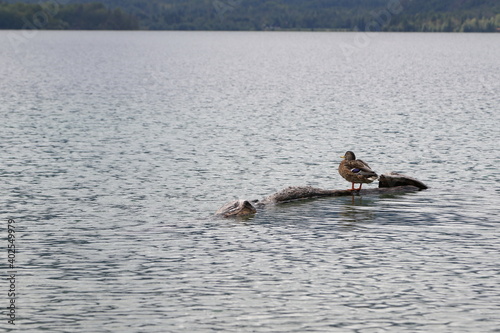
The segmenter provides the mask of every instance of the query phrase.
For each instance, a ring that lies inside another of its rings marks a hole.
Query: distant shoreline
[[[101,0],[101,2],[60,4],[58,0],[44,2],[37,0],[26,0],[22,2],[12,1],[8,3],[0,1],[0,30],[117,30],[140,31],[291,31],[336,32],[484,32],[492,33],[500,32],[500,4],[492,0],[475,0],[475,5],[467,5],[461,0],[448,0],[437,3],[430,1],[390,0],[382,0],[371,3],[360,0],[351,0],[347,3],[327,3],[323,0],[308,0],[291,4],[282,0],[259,1],[255,0],[211,0],[207,1],[191,0],[153,0],[140,6],[133,0],[124,0],[118,5],[110,0]]]
[[[160,30],[144,29],[35,29],[42,31],[86,31],[90,32],[93,31],[97,32],[101,31],[120,32],[259,32],[263,33],[282,32],[298,32],[321,33],[329,32],[344,33],[361,33],[374,34],[395,33],[410,34],[414,33],[427,34],[436,34],[440,33],[445,34],[495,34],[500,33],[500,29],[496,31],[472,31],[468,32],[458,31],[454,31],[450,32],[446,31],[374,31],[352,30],[318,29],[311,30],[309,29],[287,29],[265,30],[198,30],[194,29],[190,30],[174,29],[164,29]],[[16,29],[4,28],[0,28],[0,31],[13,31],[34,30],[29,28],[20,28]]]

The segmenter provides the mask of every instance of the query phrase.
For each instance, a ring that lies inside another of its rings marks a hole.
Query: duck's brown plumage
[[[351,151],[347,151],[343,157],[344,159],[340,164],[338,169],[339,173],[343,178],[352,183],[352,187],[351,190],[360,190],[363,183],[370,183],[378,178],[377,174],[369,167],[369,165],[361,160],[357,160],[354,153]],[[353,188],[355,183],[359,183],[360,185],[358,189]]]

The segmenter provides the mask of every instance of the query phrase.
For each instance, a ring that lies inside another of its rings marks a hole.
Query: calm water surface
[[[354,33],[67,32],[42,32],[13,40],[14,31],[0,33],[0,112],[2,117],[0,175],[0,213],[6,234],[8,217],[17,220],[17,328],[25,332],[399,332],[499,332],[500,314],[500,157],[500,34],[377,34],[361,41]],[[430,186],[430,190],[395,196],[361,196],[312,200],[270,207],[247,219],[221,221],[212,215],[223,204],[236,198],[258,199],[290,185],[309,185],[337,190],[350,186],[335,171],[345,150],[353,150],[378,172],[399,171],[419,178]],[[6,282],[2,282],[3,305],[8,306]],[[6,250],[1,265],[6,275]],[[5,314],[1,326],[8,327]]]

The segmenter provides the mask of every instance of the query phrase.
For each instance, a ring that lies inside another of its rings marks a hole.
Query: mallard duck
[[[365,183],[370,183],[377,179],[378,175],[369,167],[369,165],[361,160],[357,160],[354,153],[351,151],[347,151],[344,156],[340,156],[344,159],[340,164],[338,169],[339,173],[343,178],[352,183],[352,191],[356,190],[357,191],[361,190],[362,184]],[[355,183],[359,183],[360,184],[358,189],[353,188]]]

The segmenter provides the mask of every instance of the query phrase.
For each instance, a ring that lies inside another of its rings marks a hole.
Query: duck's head
[[[345,158],[344,159],[349,161],[350,160],[354,160],[356,159],[355,155],[352,151],[348,151],[343,155],[345,156],[341,156],[341,158]]]

